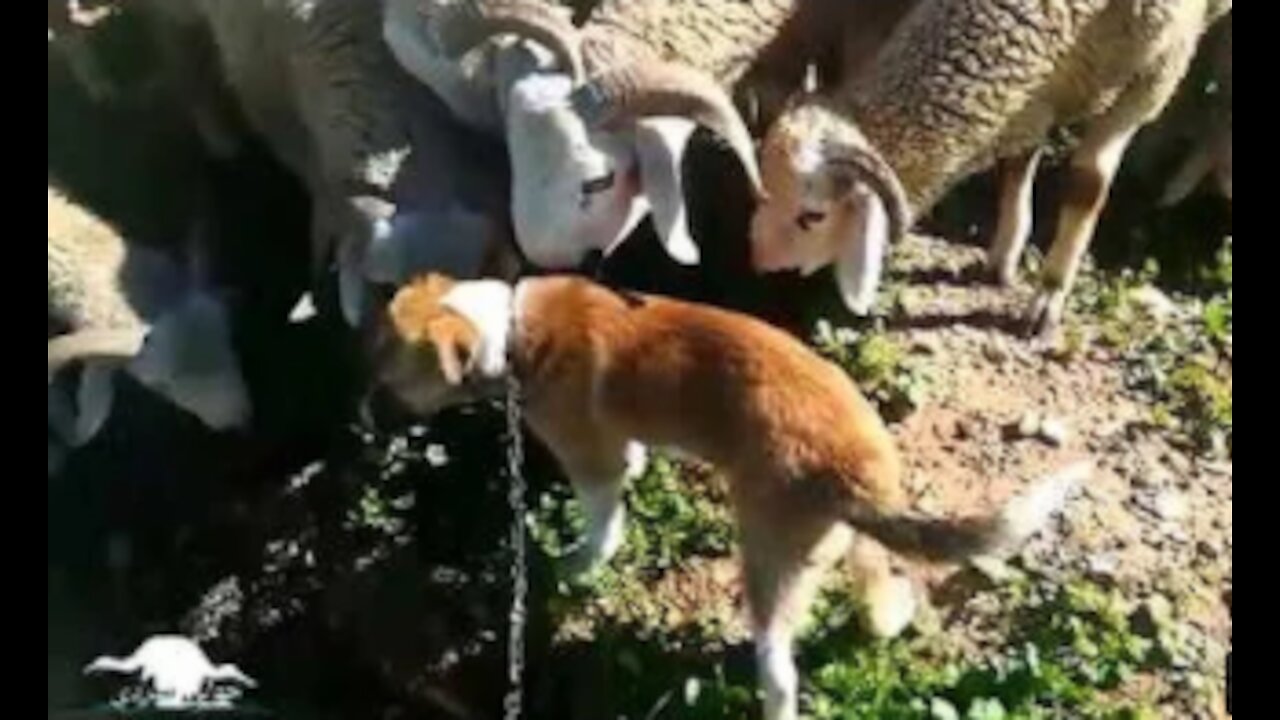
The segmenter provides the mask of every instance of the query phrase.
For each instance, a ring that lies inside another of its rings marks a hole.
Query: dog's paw
[[[866,624],[871,634],[880,639],[888,639],[898,636],[912,623],[917,611],[917,601],[911,581],[907,577],[894,576],[876,584],[869,589],[865,599],[866,613]]]
[[[573,587],[588,587],[594,584],[607,566],[606,561],[590,548],[585,546],[579,546],[560,558],[556,565],[556,577],[560,583]]]

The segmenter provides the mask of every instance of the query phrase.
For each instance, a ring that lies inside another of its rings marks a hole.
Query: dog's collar
[[[517,280],[512,286],[512,290],[510,294],[506,338],[506,345],[504,349],[504,376],[519,378],[517,359],[517,348],[520,333],[519,316],[522,280]]]

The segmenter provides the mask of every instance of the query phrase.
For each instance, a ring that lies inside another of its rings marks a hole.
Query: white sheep
[[[1183,76],[1205,29],[1230,10],[1230,0],[931,0],[919,4],[900,24],[874,61],[874,71],[821,95],[804,98],[783,114],[766,135],[760,154],[767,195],[752,220],[752,259],[759,272],[796,268],[809,273],[834,262],[845,303],[855,312],[866,313],[874,298],[888,241],[904,232],[957,181],[998,161],[1002,182],[999,219],[989,258],[990,268],[1002,282],[1011,282],[1031,226],[1031,187],[1045,137],[1057,125],[1085,120],[1085,135],[1072,156],[1057,231],[1028,320],[1046,338],[1056,328],[1116,170],[1132,136],[1161,112]]]
[[[730,144],[755,189],[760,183],[750,132],[726,89],[750,70],[757,54],[777,36],[797,5],[789,0],[754,0],[750,2],[696,2],[692,0],[608,0],[596,7],[581,29],[573,26],[564,9],[538,0],[431,2],[424,17],[410,0],[391,0],[383,35],[402,64],[447,99],[460,117],[503,116],[512,170],[512,215],[517,240],[529,261],[546,268],[574,267],[594,250],[609,252],[651,211],[660,239],[671,256],[684,264],[698,261],[698,250],[688,234],[680,166],[686,144],[698,124],[706,127]],[[489,56],[488,77],[495,94],[488,100],[470,91],[454,98],[455,88],[485,81],[468,52],[509,34],[526,41]]]
[[[219,71],[252,128],[265,138],[273,152],[307,184],[312,200],[312,258],[316,275],[336,259],[343,315],[357,325],[366,311],[368,284],[400,282],[420,270],[433,269],[470,277],[482,273],[506,244],[506,195],[500,149],[457,124],[446,107],[397,65],[383,41],[381,0],[152,0],[165,8],[159,15],[202,22],[213,42]]]
[[[49,472],[55,475],[67,450],[84,445],[99,432],[112,410],[115,371],[126,372],[143,385],[218,431],[245,427],[251,419],[251,402],[233,347],[227,307],[203,282],[197,263],[189,272],[158,251],[126,241],[110,226],[51,187],[48,191],[48,282],[49,306],[48,376]],[[72,399],[59,382],[65,369],[74,364],[83,365]]]

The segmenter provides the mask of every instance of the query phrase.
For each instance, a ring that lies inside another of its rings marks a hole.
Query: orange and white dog
[[[736,313],[661,297],[621,294],[577,277],[557,276],[526,279],[513,286],[492,279],[461,282],[431,274],[398,290],[377,336],[376,378],[413,412],[426,415],[493,389],[510,372],[520,380],[526,422],[562,464],[584,509],[589,526],[573,563],[582,571],[609,560],[624,539],[623,487],[636,444],[671,447],[714,463],[727,477],[742,544],[746,587],[767,720],[795,720],[798,709],[798,682],[791,642],[823,572],[850,548],[855,531],[861,539],[859,559],[871,627],[882,635],[896,634],[910,622],[915,606],[910,583],[892,574],[880,544],[900,553],[934,561],[955,561],[1010,552],[1045,524],[1089,469],[1081,463],[1040,482],[993,514],[957,519],[932,518],[910,510],[901,483],[902,461],[883,422],[844,372],[777,328]]]

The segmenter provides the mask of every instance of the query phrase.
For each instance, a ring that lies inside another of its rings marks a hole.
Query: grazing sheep
[[[474,276],[487,270],[506,244],[506,195],[500,150],[460,127],[435,97],[398,67],[381,39],[382,3],[369,0],[318,0],[303,3],[286,0],[184,0],[185,12],[172,0],[154,0],[171,16],[194,16],[206,28],[216,52],[218,70],[250,124],[264,138],[282,162],[306,182],[313,200],[312,245],[313,269],[318,275],[333,257],[337,261],[342,312],[351,325],[358,324],[367,307],[368,283],[396,283],[422,270],[433,269]]]
[[[104,222],[51,187],[48,191],[48,375],[49,473],[56,473],[66,450],[84,445],[97,434],[112,410],[114,372],[120,369],[215,430],[241,428],[251,420],[250,399],[234,352],[226,307],[201,284],[198,269],[188,273],[158,251],[130,243]],[[75,362],[83,365],[73,400],[56,381]]]
[[[1031,186],[1046,134],[1057,125],[1085,120],[1085,135],[1072,156],[1057,232],[1028,320],[1043,338],[1053,334],[1122,155],[1134,133],[1160,113],[1183,76],[1204,31],[1231,8],[1227,0],[932,0],[921,3],[901,22],[874,61],[875,70],[822,95],[804,98],[786,111],[768,132],[760,153],[767,194],[752,220],[752,260],[760,272],[793,268],[810,273],[834,262],[845,303],[855,312],[866,312],[874,299],[887,242],[901,234],[957,181],[998,161],[1002,181],[999,222],[988,262],[1001,282],[1011,282],[1030,228]]]
[[[787,0],[712,3],[687,0],[607,0],[595,8],[581,28],[574,28],[563,8],[535,0],[432,2],[424,19],[413,7],[413,0],[391,0],[384,35],[399,59],[411,73],[437,90],[462,117],[476,116],[475,103],[490,102],[487,113],[505,116],[505,133],[512,165],[512,214],[517,240],[528,259],[541,267],[576,267],[592,250],[610,251],[651,211],[664,247],[678,262],[695,263],[699,254],[688,233],[679,168],[688,138],[702,124],[729,143],[756,188],[760,183],[749,130],[726,89],[749,70],[758,52],[776,36],[797,5]],[[474,92],[453,98],[458,83],[441,78],[441,70],[491,39],[512,34],[527,41],[495,54],[490,60],[494,98],[477,101]]]
[[[669,256],[683,264],[697,263],[700,254],[688,231],[681,166],[686,144],[699,123],[729,142],[758,195],[760,184],[749,132],[728,94],[731,89],[743,90],[754,118],[771,118],[783,100],[798,88],[808,62],[820,62],[844,41],[853,64],[865,63],[883,35],[916,0],[803,1],[799,0],[606,0],[589,8],[584,25],[576,31],[562,9],[538,0],[463,0],[431,3],[424,21],[414,0],[390,0],[383,35],[403,66],[441,94],[459,116],[488,128],[504,113],[513,174],[512,213],[518,242],[531,261],[546,268],[576,267],[591,251],[611,252],[648,213]],[[505,34],[524,38],[523,51],[508,47],[479,61],[471,49],[491,49]]]

